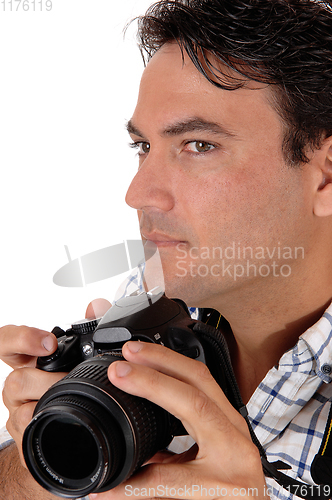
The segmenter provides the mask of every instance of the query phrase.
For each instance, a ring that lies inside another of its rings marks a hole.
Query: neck
[[[263,294],[255,293],[254,285],[250,287],[250,293],[245,293],[230,300],[222,300],[217,308],[230,324],[230,329],[226,334],[234,370],[244,402],[248,401],[258,385],[273,366],[277,365],[283,353],[293,347],[303,333],[319,319],[332,300],[331,273],[325,273],[324,278],[311,287],[306,282],[299,286],[295,283],[288,282],[277,290],[264,289]]]
[[[329,304],[330,299],[324,306],[289,324],[285,325],[282,329],[269,333],[265,338],[260,341],[249,343],[243,340],[243,336],[228,330],[226,334],[227,342],[229,346],[233,367],[243,400],[247,403],[255,390],[267,373],[272,367],[277,365],[282,355],[296,344],[300,336],[311,326],[318,321]]]

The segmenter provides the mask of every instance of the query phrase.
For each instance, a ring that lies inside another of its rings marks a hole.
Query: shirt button
[[[322,372],[325,374],[330,374],[332,371],[332,367],[328,364],[324,364],[322,367]]]

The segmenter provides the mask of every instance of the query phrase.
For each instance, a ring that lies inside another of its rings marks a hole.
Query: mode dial
[[[84,319],[85,320],[78,321],[72,324],[72,329],[74,333],[81,334],[79,335],[84,334],[93,333],[98,325],[100,318],[96,319],[94,319],[90,320]]]

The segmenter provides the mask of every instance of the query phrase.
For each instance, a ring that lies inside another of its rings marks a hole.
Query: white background
[[[139,238],[136,213],[123,202],[126,190],[136,170],[135,153],[128,148],[129,138],[124,128],[134,109],[143,63],[135,41],[135,24],[131,26],[124,40],[123,28],[133,17],[143,13],[153,0],[52,0],[52,10],[40,9],[40,0],[36,0],[34,13],[32,0],[29,11],[25,11],[13,0],[11,12],[9,0],[0,0],[0,168],[1,174],[0,225],[0,326],[8,324],[23,324],[49,330],[57,324],[63,326],[84,316],[86,306],[91,299],[98,297],[112,298],[124,275],[81,288],[60,288],[52,282],[54,273],[68,261],[64,245],[68,245],[72,259],[92,251],[133,238]],[[0,427],[6,423],[7,411],[0,401]],[[0,389],[9,370],[0,362]]]

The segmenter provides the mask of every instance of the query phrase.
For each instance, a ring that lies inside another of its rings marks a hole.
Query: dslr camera
[[[25,431],[23,441],[23,453],[28,468],[38,483],[53,494],[66,498],[79,498],[94,492],[102,492],[113,488],[130,477],[135,471],[158,451],[166,448],[175,436],[187,434],[181,422],[162,408],[142,398],[130,395],[113,386],[107,376],[108,365],[123,358],[121,351],[123,344],[129,340],[136,340],[161,344],[184,355],[205,363],[227,396],[232,393],[228,386],[228,356],[224,340],[220,332],[191,317],[185,304],[181,301],[168,299],[159,288],[148,292],[139,292],[116,301],[102,319],[75,323],[69,330],[64,331],[57,327],[53,331],[58,339],[58,350],[48,357],[38,358],[37,367],[48,372],[70,372],[46,392],[37,404],[33,418]]]

